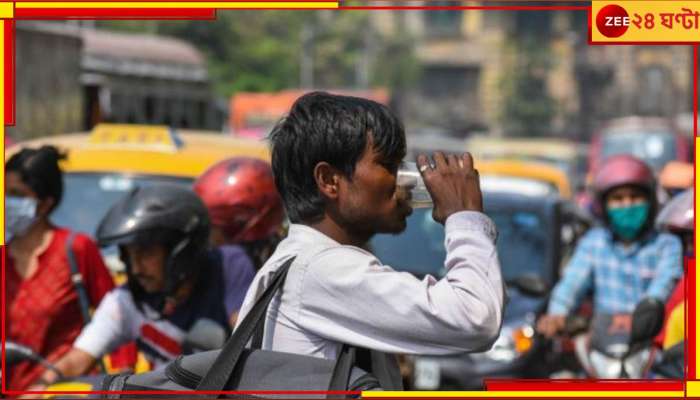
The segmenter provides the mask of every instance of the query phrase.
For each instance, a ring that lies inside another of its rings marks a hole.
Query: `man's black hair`
[[[324,161],[343,172],[348,179],[352,179],[356,164],[363,154],[371,137],[372,150],[388,165],[397,165],[406,155],[406,143],[403,125],[387,107],[371,100],[355,97],[335,95],[323,92],[311,92],[299,98],[293,105],[288,115],[279,121],[270,134],[272,150],[272,167],[276,186],[284,202],[289,220],[294,223],[312,223],[321,219],[325,209],[324,200],[317,187],[313,172],[316,165]]]
[[[62,172],[58,164],[59,160],[64,159],[66,154],[61,154],[55,146],[43,146],[37,149],[26,148],[13,155],[5,164],[5,172],[15,172],[19,174],[23,183],[29,186],[36,194],[39,200],[43,200],[50,197],[53,198],[54,202],[51,211],[60,204],[63,193],[63,185]]]

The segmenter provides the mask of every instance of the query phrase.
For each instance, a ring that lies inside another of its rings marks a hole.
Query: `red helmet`
[[[194,190],[203,200],[209,212],[212,225],[223,229],[228,239],[233,242],[250,242],[264,239],[269,237],[280,230],[284,217],[284,213],[282,201],[276,189],[271,168],[267,162],[258,159],[242,157],[237,157],[221,161],[211,167],[200,176],[194,184]]]
[[[666,229],[676,231],[681,231],[692,232],[694,229],[694,194],[692,188],[684,191],[671,199],[663,208],[660,212],[656,220],[656,224],[659,229]]]
[[[602,164],[595,174],[593,181],[593,189],[596,201],[595,208],[597,213],[601,213],[605,208],[603,201],[605,196],[610,190],[620,186],[629,185],[633,185],[641,188],[649,194],[653,209],[656,209],[656,183],[653,171],[647,164],[631,155],[624,154],[608,157]]]
[[[613,188],[625,185],[633,185],[641,187],[653,193],[655,186],[655,179],[652,170],[642,161],[630,155],[615,155],[604,161],[594,177],[593,186],[595,193],[600,196],[605,194]]]

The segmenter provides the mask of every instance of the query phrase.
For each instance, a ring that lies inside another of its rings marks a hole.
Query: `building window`
[[[443,10],[428,10],[424,11],[424,22],[426,34],[429,36],[438,37],[458,37],[462,35],[462,30],[463,10],[458,10],[447,9]],[[431,1],[429,5],[438,7],[443,6],[454,6],[455,3],[448,1]]]

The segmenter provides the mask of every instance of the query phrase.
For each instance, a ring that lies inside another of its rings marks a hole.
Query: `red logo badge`
[[[630,22],[629,16],[625,9],[621,6],[612,4],[604,7],[599,11],[596,17],[596,25],[599,31],[605,36],[609,38],[616,38],[622,36],[628,29]]]

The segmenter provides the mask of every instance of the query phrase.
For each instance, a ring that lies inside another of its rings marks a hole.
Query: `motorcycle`
[[[598,379],[639,379],[652,377],[651,369],[661,357],[658,350],[653,343],[653,339],[661,330],[664,319],[664,304],[658,300],[649,298],[639,303],[631,316],[631,329],[627,331],[618,331],[611,329],[617,316],[608,314],[600,314],[594,315],[589,334],[580,334],[574,337],[574,348],[577,359],[588,377]]]
[[[651,378],[670,379],[684,379],[685,375],[685,340],[675,345],[664,351],[662,356],[656,360],[651,369]]]
[[[9,368],[21,362],[28,361],[40,364],[45,368],[56,373],[59,378],[56,382],[46,387],[45,392],[78,392],[98,390],[105,375],[91,375],[74,378],[67,378],[51,363],[28,347],[9,341],[5,341],[5,367]],[[208,319],[199,319],[187,333],[182,344],[184,354],[189,354],[221,348],[227,338],[227,332],[218,324]],[[60,397],[61,399],[86,397],[87,394],[70,395],[45,393],[42,398],[51,399]],[[3,372],[0,368],[0,380]]]

